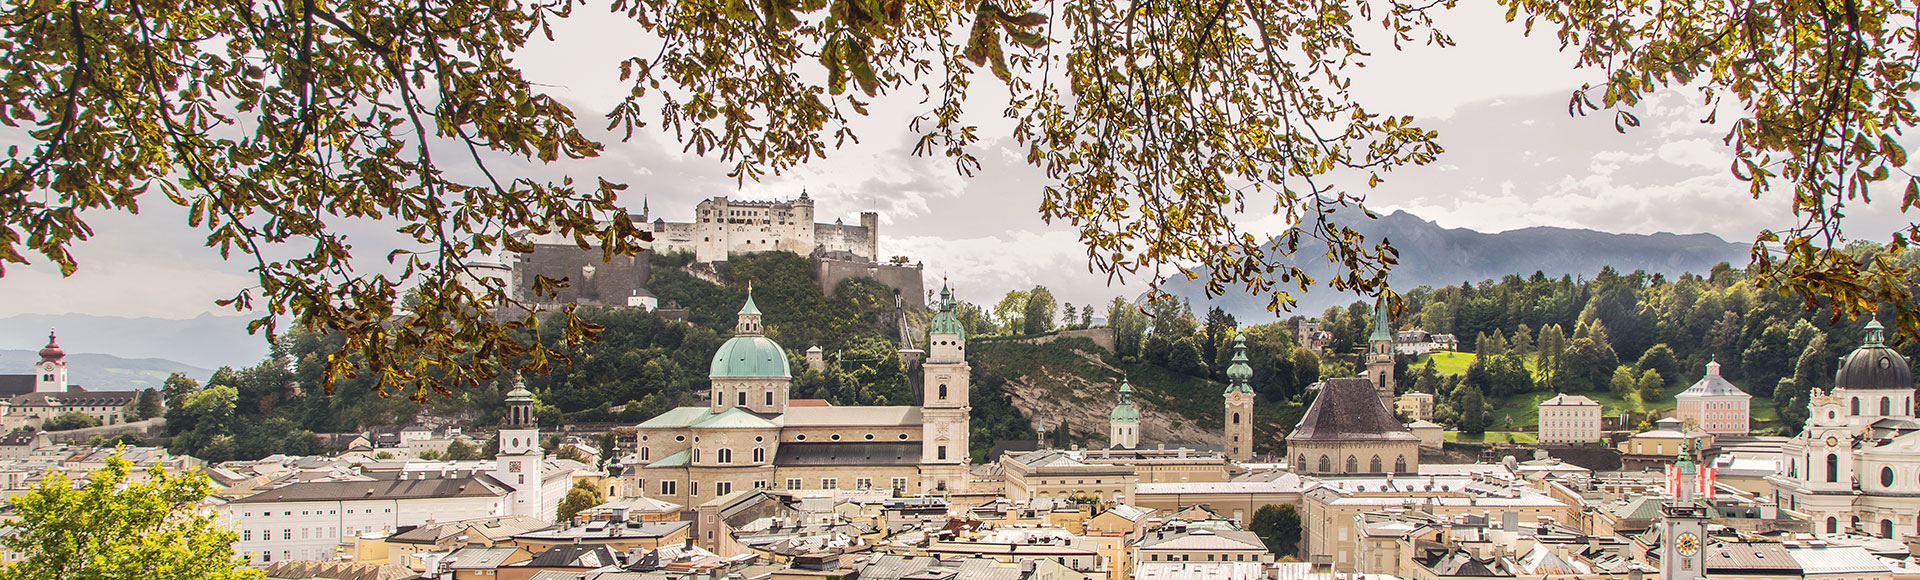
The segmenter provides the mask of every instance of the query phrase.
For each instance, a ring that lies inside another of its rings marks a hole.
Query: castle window
[[[1325,455],[1322,455],[1319,460],[1318,468],[1318,472],[1324,473],[1328,473],[1332,471],[1332,465],[1329,457]]]
[[[1369,473],[1380,473],[1382,470],[1382,459],[1376,455],[1371,460],[1369,466]]]
[[[1346,462],[1346,468],[1345,473],[1354,473],[1359,471],[1359,467],[1357,458],[1353,456],[1349,456]]]
[[[1394,470],[1397,473],[1404,473],[1408,471],[1406,461],[1404,455],[1396,458]]]

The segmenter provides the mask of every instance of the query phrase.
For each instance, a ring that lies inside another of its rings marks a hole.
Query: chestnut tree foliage
[[[633,89],[604,119],[619,134],[663,129],[694,153],[724,160],[741,183],[795,168],[858,138],[849,123],[889,97],[915,107],[916,154],[947,157],[962,174],[976,171],[981,116],[1004,115],[1028,162],[1046,171],[1037,211],[1078,227],[1092,268],[1111,276],[1208,276],[1208,290],[1267,293],[1276,309],[1313,283],[1395,296],[1383,284],[1396,255],[1386,240],[1365,240],[1332,210],[1362,204],[1365,192],[1339,183],[1376,185],[1398,167],[1431,162],[1442,152],[1436,133],[1358,101],[1348,90],[1354,70],[1404,44],[1451,45],[1432,18],[1453,0],[625,0],[588,4],[565,0],[268,0],[50,0],[0,3],[0,114],[15,145],[0,164],[0,265],[38,256],[74,271],[69,248],[94,234],[86,219],[100,211],[137,211],[142,200],[179,204],[222,256],[251,262],[258,281],[224,303],[264,311],[257,330],[285,322],[347,337],[329,360],[329,377],[373,373],[380,391],[421,398],[488,378],[510,364],[540,372],[562,355],[512,332],[541,322],[497,281],[463,284],[469,257],[529,249],[522,232],[562,235],[610,254],[641,248],[649,236],[619,216],[617,177],[579,176],[552,183],[515,174],[524,164],[596,156],[604,146],[580,134],[574,113],[525,79],[510,57],[566,16],[630,18],[646,37],[608,47],[633,51],[616,71]],[[1914,124],[1914,6],[1889,0],[1746,2],[1502,0],[1514,25],[1553,35],[1607,80],[1574,93],[1569,112],[1605,111],[1622,131],[1638,123],[1630,109],[1646,93],[1672,87],[1701,93],[1736,151],[1730,169],[1761,195],[1782,188],[1803,221],[1758,236],[1753,253],[1767,283],[1849,316],[1878,301],[1899,304],[1902,330],[1919,331],[1904,270],[1886,259],[1851,259],[1839,252],[1845,210],[1905,181],[1903,209],[1920,201],[1897,135]],[[341,222],[383,220],[418,244],[386,254],[392,271],[355,268]],[[1278,254],[1261,250],[1268,238],[1237,226],[1246,212],[1284,215]],[[977,83],[1004,94],[1000,111],[967,106]],[[568,312],[556,319],[571,340],[590,339],[596,329]],[[1298,264],[1323,258],[1342,267],[1331,280],[1315,281]],[[1326,256],[1294,255],[1308,237],[1328,241]],[[1889,241],[1896,251],[1920,231],[1911,228]],[[404,287],[418,287],[405,309],[396,298]]]

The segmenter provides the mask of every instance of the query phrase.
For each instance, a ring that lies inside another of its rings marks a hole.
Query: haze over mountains
[[[46,344],[49,328],[57,330],[60,345],[72,357],[79,353],[105,353],[121,358],[157,358],[192,367],[210,369],[226,366],[243,367],[257,364],[266,354],[268,345],[264,338],[245,332],[249,317],[204,315],[189,319],[136,318],[79,314],[21,314],[0,319],[0,349],[26,350],[29,357]],[[0,352],[0,370],[21,362],[11,353]],[[78,361],[72,375],[79,377]],[[91,387],[75,377],[74,382]],[[37,357],[23,363],[30,365]]]
[[[1723,261],[1742,267],[1748,262],[1750,245],[1726,241],[1712,234],[1615,234],[1583,229],[1533,227],[1489,234],[1466,229],[1446,228],[1402,210],[1371,220],[1359,220],[1354,229],[1366,235],[1368,243],[1384,237],[1399,251],[1400,262],[1392,270],[1391,286],[1401,292],[1420,286],[1459,285],[1516,274],[1526,276],[1538,270],[1554,278],[1566,274],[1590,279],[1606,265],[1624,273],[1638,270],[1675,276],[1687,272],[1704,274]],[[1167,283],[1167,292],[1193,300],[1196,313],[1204,311],[1203,302],[1223,308],[1242,322],[1269,320],[1267,297],[1250,295],[1230,288],[1228,294],[1207,300],[1202,279],[1197,281],[1178,280]],[[1296,296],[1300,304],[1281,318],[1297,314],[1313,318],[1330,306],[1347,304],[1361,297],[1319,285],[1306,294]],[[1297,255],[1318,284],[1323,283],[1334,268],[1323,259],[1326,246],[1316,240],[1304,240]]]

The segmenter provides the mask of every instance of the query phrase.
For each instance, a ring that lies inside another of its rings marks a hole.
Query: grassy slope
[[[1533,392],[1522,394],[1499,401],[1491,401],[1489,429],[1510,430],[1526,430],[1537,426],[1537,405],[1556,394],[1552,392]],[[1691,383],[1667,388],[1657,400],[1646,401],[1636,394],[1625,398],[1608,393],[1582,393],[1587,397],[1601,403],[1606,414],[1613,415],[1627,410],[1636,414],[1671,411],[1676,405],[1675,395],[1685,390]],[[1476,356],[1472,353],[1441,352],[1416,358],[1409,366],[1413,370],[1424,366],[1431,357],[1437,369],[1441,374],[1464,374]],[[1769,422],[1777,420],[1777,412],[1771,398],[1755,397],[1752,401],[1752,413],[1756,422]],[[1538,374],[1531,360],[1527,360],[1527,368]]]
[[[1049,393],[1100,414],[1111,408],[1114,400],[1111,392],[1086,392],[1059,378],[1076,377],[1092,383],[1118,382],[1119,375],[1088,360],[1082,353],[1098,353],[1103,363],[1124,371],[1133,388],[1136,400],[1161,410],[1178,414],[1187,421],[1208,430],[1218,429],[1224,412],[1221,397],[1224,385],[1214,381],[1173,372],[1153,365],[1124,362],[1085,339],[1066,339],[1038,345],[1001,341],[983,341],[970,344],[969,359],[979,372],[991,371],[1008,378],[1029,377],[1036,383],[1045,385]],[[1276,404],[1260,401],[1255,405],[1257,451],[1279,451],[1278,442],[1305,411],[1299,404]],[[1105,434],[1076,434],[1075,438],[1104,438]]]

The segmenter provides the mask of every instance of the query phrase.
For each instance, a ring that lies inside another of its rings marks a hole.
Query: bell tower
[[[1138,447],[1141,418],[1131,400],[1132,390],[1128,381],[1124,379],[1118,389],[1119,401],[1110,414],[1110,429],[1109,446],[1113,448],[1133,449]]]
[[[510,499],[510,515],[521,515],[549,520],[555,514],[547,513],[542,490],[542,475],[543,454],[537,422],[532,409],[535,399],[520,377],[515,375],[515,388],[506,395],[506,413],[501,421],[498,437],[498,453],[495,464],[495,478],[513,489]]]
[[[1695,501],[1696,488],[1711,490],[1711,475],[1694,462],[1694,450],[1683,447],[1675,464],[1669,467],[1669,486],[1673,499],[1663,507],[1661,557],[1662,580],[1699,580],[1705,577],[1706,509]]]
[[[1373,332],[1369,339],[1367,359],[1367,376],[1373,383],[1379,394],[1382,405],[1391,412],[1394,408],[1396,389],[1394,371],[1395,366],[1393,337],[1385,297],[1377,300],[1374,315]]]
[[[1223,445],[1229,460],[1243,462],[1252,460],[1253,432],[1252,428],[1254,393],[1249,383],[1252,373],[1246,354],[1245,334],[1236,334],[1234,341],[1234,357],[1226,372],[1229,382],[1224,394],[1225,410],[1223,421]]]
[[[50,328],[48,344],[38,352],[41,359],[34,367],[36,372],[34,393],[65,393],[68,389],[67,363],[64,359],[65,352],[57,343],[55,333]]]
[[[943,285],[937,312],[929,325],[928,358],[921,366],[923,374],[922,414],[923,418],[921,473],[923,490],[936,492],[954,491],[965,488],[970,454],[970,367],[965,358],[965,330],[958,318],[951,290]]]

